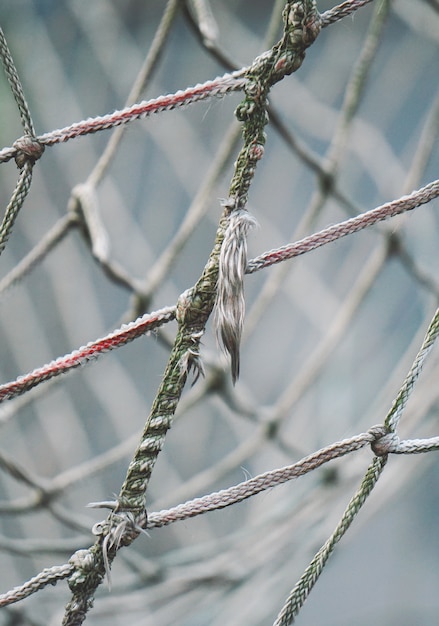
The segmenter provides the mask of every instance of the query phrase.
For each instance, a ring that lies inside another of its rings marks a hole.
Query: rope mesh
[[[340,606],[330,619],[316,582],[334,575],[324,569],[332,552],[367,520],[398,492],[405,503],[414,476],[422,486],[428,475],[425,453],[439,450],[436,424],[439,311],[437,232],[439,97],[437,82],[439,16],[433,3],[357,0],[334,6],[322,0],[286,0],[229,8],[228,3],[193,0],[129,4],[97,0],[87,6],[62,0],[54,5],[0,10],[0,55],[4,71],[0,84],[2,114],[0,254],[0,376],[0,548],[3,554],[0,602],[7,623],[78,624],[292,624],[313,590],[301,623],[347,623],[350,607]],[[356,572],[335,575],[340,595]],[[389,610],[373,620],[385,624],[399,617]],[[402,568],[404,555],[394,554],[394,569]],[[111,593],[95,594],[106,581]],[[414,455],[397,464],[391,456]],[[356,606],[357,623],[367,618]]]

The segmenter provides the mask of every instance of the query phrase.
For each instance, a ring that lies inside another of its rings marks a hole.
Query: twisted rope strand
[[[148,528],[166,525],[235,504],[273,487],[302,476],[328,462],[360,449],[376,440],[377,436],[373,429],[371,431],[340,441],[321,449],[292,465],[269,471],[232,487],[209,494],[200,498],[196,498],[167,510],[148,514]]]
[[[133,120],[148,116],[152,113],[169,110],[207,98],[213,95],[222,96],[229,92],[243,89],[246,81],[244,75],[250,68],[243,69],[172,94],[161,96],[153,100],[145,101],[107,115],[90,118],[63,128],[46,133],[37,138],[42,145],[51,145],[71,139],[82,135],[96,132],[126,123]],[[22,124],[26,134],[35,137],[34,127],[17,71],[14,64],[3,32],[0,27],[0,54],[4,68],[20,113]],[[353,0],[343,3],[321,15],[321,26],[324,27],[349,15],[372,0]],[[0,162],[5,162],[16,156],[17,150],[14,146],[0,150]]]
[[[246,81],[244,76],[245,69],[229,74],[214,79],[177,92],[173,94],[163,95],[157,98],[135,104],[105,115],[86,119],[63,128],[51,131],[37,137],[37,141],[44,146],[49,146],[82,136],[113,128],[129,122],[147,117],[152,114],[170,110],[215,96],[221,97],[228,93],[242,89]],[[14,146],[0,150],[0,162],[5,162],[16,156],[17,150]]]
[[[32,180],[32,165],[29,161],[25,162],[13,193],[9,202],[5,210],[5,214],[2,222],[0,226],[0,254],[3,252],[18,214],[29,191]]]
[[[169,321],[178,317],[179,331],[163,381],[144,430],[142,441],[131,464],[115,508],[115,514],[105,522],[95,546],[67,565],[46,570],[39,575],[41,587],[46,572],[53,572],[50,582],[75,574],[70,581],[74,595],[63,624],[82,624],[95,588],[102,580],[101,569],[102,561],[107,572],[118,548],[131,542],[138,531],[136,525],[142,523],[136,515],[141,513],[146,489],[156,458],[162,447],[190,367],[199,368],[199,341],[212,308],[218,276],[218,252],[230,222],[223,218],[220,224],[214,249],[202,277],[195,287],[179,299],[178,307],[169,307]],[[334,534],[316,555],[315,568],[310,573],[306,585],[301,587],[287,605],[279,624],[288,624],[295,614],[291,607],[298,599],[297,612],[303,603],[335,545],[344,534],[376,482],[390,452],[401,454],[427,451],[439,447],[439,439],[399,441],[396,436],[376,439],[377,433],[371,431],[324,449],[326,455],[319,451],[294,465],[267,473],[234,487],[175,507],[173,515],[163,511],[149,516],[149,526],[158,526],[233,504],[271,487],[297,477],[325,463],[371,443],[379,458],[374,460],[358,493],[354,496]],[[42,136],[48,145],[129,122],[158,112],[238,89],[247,88],[244,110],[240,108],[240,115],[248,115],[250,106],[264,100],[266,94],[253,91],[260,86],[254,75],[244,77],[241,71],[232,75],[241,84],[216,94],[214,87],[207,95],[192,93],[198,86],[171,96],[162,96],[157,108],[140,109],[153,101],[141,103],[110,115],[83,121]],[[1,397],[6,385],[0,386],[0,401],[23,392],[41,382],[82,364],[106,351],[124,344],[156,326],[151,323],[146,329],[133,331],[127,326],[37,370],[10,384],[11,396]],[[235,202],[226,213],[228,218],[235,208],[243,210],[255,165],[263,153],[262,123],[250,142],[252,151],[247,152],[245,159],[245,175],[234,181],[230,189],[236,191]],[[301,254],[384,219],[429,201],[437,194],[411,207],[386,215],[348,232],[339,231],[336,236],[314,246],[251,269],[252,260],[247,266],[248,273]],[[19,143],[0,152],[0,161],[16,157],[23,170],[29,170],[28,191],[32,172],[32,146],[23,149]],[[437,326],[427,337],[420,352],[419,361],[414,364],[411,382],[396,408],[402,410],[438,331]],[[354,0],[342,4],[322,15],[322,27],[334,22],[372,0]],[[246,267],[242,260],[244,252],[234,255],[232,250],[224,250],[225,268],[231,256],[239,256],[242,267],[233,266],[225,280],[230,280],[234,272],[241,278]],[[5,243],[22,202],[6,212]],[[293,26],[287,36],[297,43],[296,20],[288,13],[293,3],[287,1],[286,12]],[[26,381],[31,385],[16,394],[12,385]],[[277,57],[278,72],[292,59]],[[295,246],[332,230],[327,230],[290,245]],[[235,348],[235,373],[239,365],[239,345]],[[268,62],[266,53],[257,60],[258,65]],[[243,243],[238,236],[231,240],[232,245]],[[241,306],[236,317],[241,318],[244,312]],[[292,64],[299,64],[299,54]],[[392,423],[389,415],[385,425]],[[88,559],[88,570],[83,566]]]
[[[9,82],[20,116],[22,125],[26,135],[34,137],[35,135],[34,128],[31,116],[24,93],[19,76],[17,71],[4,34],[0,26],[0,56],[8,82]]]
[[[384,426],[375,426],[366,432],[340,441],[321,449],[292,465],[266,472],[230,488],[218,491],[162,511],[149,513],[147,528],[157,528],[230,506],[279,485],[304,475],[330,461],[341,458],[370,444],[378,456],[374,460],[366,475],[358,492],[352,499],[332,536],[319,551],[295,588],[299,596],[292,602],[285,606],[282,613],[284,621],[278,622],[284,626],[291,623],[291,609],[296,615],[313,585],[317,579],[336,543],[340,540],[372,489],[385,463],[389,453],[400,454],[408,454],[428,452],[434,449],[439,449],[439,436],[428,439],[399,440],[397,436],[387,434]],[[9,605],[31,595],[48,584],[52,584],[71,575],[74,563],[84,560],[89,551],[81,550],[72,557],[70,563],[44,570],[37,576],[27,582],[0,596],[0,607]],[[96,508],[115,508],[118,502],[104,502],[91,505]]]
[[[213,96],[221,97],[228,93],[242,89],[245,82],[242,70],[234,73],[225,75],[195,86],[153,99],[141,102],[106,115],[87,119],[73,124],[62,129],[55,130],[42,135],[38,139],[43,145],[51,145],[84,135],[112,128],[135,120],[144,118],[152,114],[170,110],[206,99]]]
[[[329,557],[336,545],[346,532],[375,485],[387,461],[387,455],[374,458],[365,475],[360,487],[349,503],[339,523],[331,536],[317,553],[298,582],[290,593],[273,626],[288,626],[293,623],[314,585],[318,579]]]
[[[190,368],[200,372],[199,343],[215,303],[218,287],[219,262],[222,246],[232,210],[236,208],[244,208],[255,165],[263,153],[263,128],[266,122],[266,96],[271,85],[299,67],[304,57],[304,49],[310,45],[319,31],[318,18],[314,0],[302,0],[302,2],[287,3],[284,10],[285,30],[282,40],[268,52],[255,60],[251,70],[253,74],[245,100],[239,107],[238,119],[244,122],[244,147],[237,159],[229,193],[229,199],[219,223],[214,246],[200,278],[194,287],[180,296],[177,307],[178,332],[161,383],[144,428],[141,441],[128,468],[126,477],[118,496],[116,508],[97,531],[97,540],[88,552],[95,565],[85,577],[80,570],[69,580],[73,594],[64,614],[63,626],[74,626],[83,622],[96,589],[109,569],[119,547],[131,543],[146,524],[145,509],[145,497],[152,471],[174,417]],[[231,86],[226,87],[226,91],[236,86],[236,74]],[[245,79],[241,71],[238,76],[238,82]]]
[[[56,566],[42,570],[39,574],[22,585],[18,586],[7,592],[0,595],[0,607],[4,607],[24,599],[48,585],[48,584],[53,585],[58,581],[69,577],[72,573],[73,569],[73,565],[69,563],[60,566]]]
[[[127,344],[136,338],[149,332],[170,321],[175,319],[175,307],[166,307],[156,312],[145,315],[130,323],[124,325],[107,336],[92,342],[29,373],[15,380],[4,384],[0,386],[0,403],[22,394],[40,384],[53,378],[85,364],[91,360],[96,359],[102,354]]]
[[[416,208],[429,202],[439,196],[439,179],[409,194],[382,205],[372,210],[329,227],[293,243],[268,251],[248,262],[246,273],[248,274],[306,253],[351,234],[371,226],[379,222]]]
[[[322,24],[323,28],[336,22],[348,16],[355,11],[373,1],[374,0],[348,0],[321,14]]]
[[[417,439],[401,440],[397,437],[389,438],[383,425],[371,428],[368,432],[337,442],[319,450],[294,464],[266,472],[232,487],[197,498],[191,500],[169,509],[148,513],[148,529],[168,525],[177,521],[181,521],[216,510],[228,507],[274,487],[304,475],[330,461],[341,458],[370,444],[377,455],[384,456],[390,454],[419,454],[439,449],[439,436],[425,439]]]
[[[376,483],[387,461],[388,453],[405,454],[421,453],[439,449],[439,436],[428,439],[417,439],[400,441],[395,432],[401,416],[416,382],[420,374],[426,358],[439,334],[439,308],[433,317],[423,343],[407,376],[385,420],[384,426],[385,434],[381,436],[375,428],[370,430],[377,433],[377,439],[371,444],[376,456],[364,478],[361,486],[350,502],[334,532],[316,555],[288,597],[273,626],[287,626],[294,622],[294,618],[299,612],[325,565],[336,544],[345,533]]]
[[[235,115],[242,124],[243,145],[236,160],[234,173],[225,205],[229,220],[220,254],[218,284],[215,308],[215,324],[217,335],[226,353],[230,355],[232,379],[234,384],[239,376],[239,353],[245,310],[244,287],[243,281],[247,260],[246,236],[249,228],[254,221],[248,214],[246,208],[249,190],[257,164],[263,156],[266,137],[264,129],[268,121],[268,96],[272,87],[286,76],[298,70],[301,66],[305,57],[305,51],[316,39],[320,31],[320,17],[314,0],[303,0],[299,2],[288,2],[285,6],[282,15],[284,22],[284,31],[282,39],[268,51],[259,56],[245,73],[248,79],[244,89],[245,97],[235,111]]]
[[[0,27],[0,58],[20,115],[24,136],[16,141],[12,149],[17,165],[21,170],[19,178],[11,198],[5,210],[5,214],[0,229],[0,254],[3,252],[16,218],[22,206],[31,185],[33,165],[43,152],[44,148],[36,138],[33,123],[21,83],[3,32]]]
[[[398,426],[400,418],[423,367],[425,360],[432,348],[439,334],[439,309],[437,309],[428,328],[424,341],[402,386],[385,420],[385,425],[389,432],[394,432]]]

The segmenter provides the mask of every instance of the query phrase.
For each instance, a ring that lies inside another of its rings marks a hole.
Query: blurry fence
[[[158,2],[46,1],[39,3],[4,2],[0,10],[2,29],[0,51],[6,78],[0,82],[1,200],[5,208],[1,228],[0,403],[1,624],[73,624],[286,625],[294,621],[335,547],[357,516],[357,530],[392,498],[428,527],[428,511],[438,514],[437,496],[426,472],[439,445],[437,422],[438,248],[438,128],[439,5],[436,0],[351,0],[333,8],[329,2],[206,2],[197,0]],[[351,583],[377,598],[379,578],[362,579],[376,535],[360,542],[360,556],[328,573],[328,590],[316,590],[296,621],[304,624],[397,623],[430,622],[438,600],[417,593],[409,579],[398,586],[398,570],[428,571],[419,547],[419,569],[401,549],[390,554],[391,572],[387,606],[370,600],[364,608],[346,592]],[[404,516],[398,517],[390,535],[404,542]],[[417,500],[408,495],[417,476]]]

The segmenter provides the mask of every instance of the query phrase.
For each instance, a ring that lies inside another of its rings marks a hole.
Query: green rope
[[[316,554],[288,597],[273,626],[288,626],[293,623],[314,585],[321,573],[329,557],[337,544],[346,532],[375,485],[387,461],[387,455],[374,458],[365,475],[360,487],[349,503],[341,519],[333,533]]]
[[[417,379],[420,374],[426,358],[431,350],[439,334],[439,309],[437,309],[430,324],[422,345],[405,380],[394,401],[384,423],[388,432],[395,432],[399,422],[402,413],[410,396]]]
[[[216,300],[221,248],[232,211],[244,208],[257,161],[262,157],[265,140],[264,128],[267,121],[267,96],[271,86],[300,67],[305,55],[305,49],[314,41],[320,30],[320,17],[315,6],[315,0],[288,1],[283,11],[284,31],[282,39],[271,50],[257,58],[248,71],[244,100],[238,107],[236,115],[243,124],[243,146],[237,159],[229,193],[218,228],[214,245],[201,277],[195,285],[180,296],[177,305],[178,332],[159,388],[143,431],[140,443],[129,466],[114,509],[107,520],[95,526],[96,542],[89,550],[82,551],[75,561],[75,571],[69,581],[73,596],[66,608],[63,626],[75,626],[82,623],[92,603],[94,592],[107,574],[119,547],[129,545],[146,525],[145,495],[154,466],[170,427],[188,375],[192,368],[198,376],[200,371],[199,344]]]

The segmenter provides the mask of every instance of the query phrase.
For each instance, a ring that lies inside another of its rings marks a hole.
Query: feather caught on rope
[[[240,343],[245,311],[244,288],[244,278],[247,265],[247,234],[249,229],[257,224],[256,219],[245,210],[236,210],[231,214],[222,245],[219,262],[218,288],[215,306],[215,325],[218,338],[225,352],[231,356],[231,365],[232,380],[235,384],[239,376],[240,362]]]

